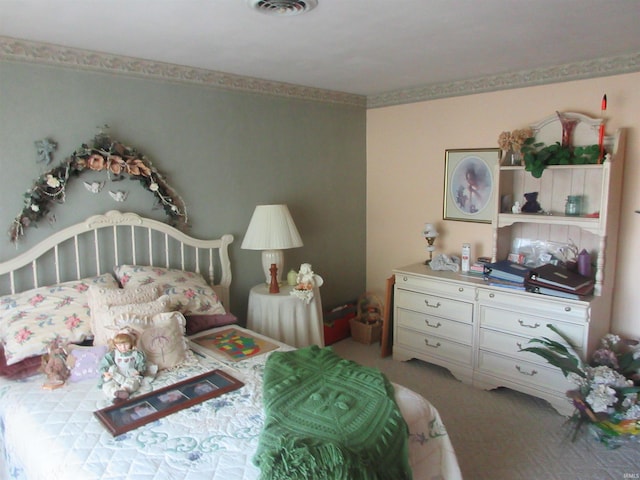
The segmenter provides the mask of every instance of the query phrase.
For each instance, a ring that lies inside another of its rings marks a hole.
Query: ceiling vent
[[[249,5],[253,8],[263,13],[275,16],[292,16],[301,14],[309,11],[316,7],[319,2],[316,0],[248,0]]]

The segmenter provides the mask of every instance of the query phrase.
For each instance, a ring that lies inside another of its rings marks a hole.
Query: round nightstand
[[[269,293],[269,286],[263,283],[251,288],[249,296],[247,318],[247,328],[295,347],[303,347],[315,344],[324,347],[324,336],[322,306],[319,288],[314,288],[314,295],[309,303],[291,294],[293,287],[286,285],[280,287],[280,292],[276,294]]]

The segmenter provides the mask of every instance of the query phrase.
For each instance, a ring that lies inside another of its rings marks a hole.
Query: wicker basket
[[[351,336],[358,342],[366,344],[370,344],[381,341],[383,310],[383,305],[379,298],[373,294],[367,292],[359,297],[357,304],[357,317],[350,319]]]

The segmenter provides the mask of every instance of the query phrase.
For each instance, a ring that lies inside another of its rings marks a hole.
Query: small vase
[[[562,139],[561,146],[564,148],[573,149],[573,133],[575,128],[579,121],[578,119],[572,119],[567,117],[563,115],[559,112],[556,112],[561,123],[562,129]]]
[[[522,154],[520,151],[516,151],[512,149],[508,149],[510,150],[503,151],[503,155],[501,164],[504,166],[520,166],[522,163]]]

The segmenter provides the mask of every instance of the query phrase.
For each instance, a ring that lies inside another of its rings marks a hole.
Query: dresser
[[[572,415],[573,407],[566,397],[566,391],[575,388],[560,371],[535,354],[520,351],[532,338],[544,336],[563,342],[547,325],[552,324],[565,334],[584,357],[591,335],[600,337],[601,331],[598,322],[591,318],[591,304],[599,301],[597,296],[586,300],[570,300],[490,286],[482,279],[468,274],[446,271],[433,271],[422,262],[395,269],[393,358],[402,361],[415,358],[447,368],[455,377],[465,383],[484,389],[492,389],[503,386],[547,400],[562,415]]]

